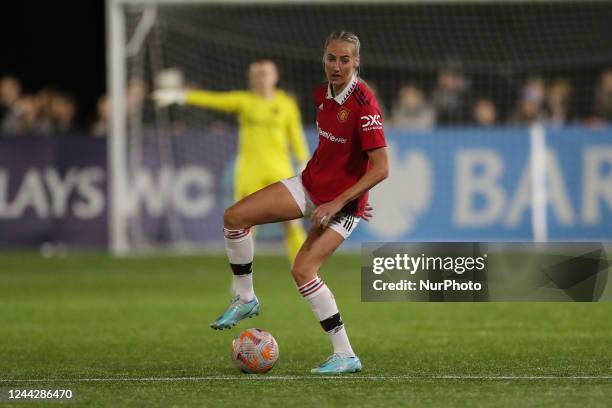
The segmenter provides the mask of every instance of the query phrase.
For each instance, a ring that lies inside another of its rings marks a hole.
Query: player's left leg
[[[293,276],[299,291],[309,303],[322,328],[329,334],[333,349],[333,355],[326,360],[321,366],[313,369],[311,373],[322,374],[331,374],[350,373],[361,371],[361,362],[352,349],[334,297],[331,291],[318,275],[318,271],[326,260],[340,245],[356,226],[360,220],[350,215],[339,214],[327,228],[313,227],[297,256],[292,271]]]

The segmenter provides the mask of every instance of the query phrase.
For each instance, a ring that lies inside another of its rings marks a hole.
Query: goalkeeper
[[[274,62],[266,59],[253,62],[249,68],[250,91],[217,92],[197,90],[158,89],[153,96],[158,106],[162,107],[177,103],[207,108],[237,115],[239,124],[239,139],[236,165],[234,199],[237,201],[273,183],[295,175],[291,159],[292,152],[299,168],[303,169],[309,157],[309,152],[302,128],[299,109],[295,100],[276,87],[279,77],[277,68]],[[289,259],[292,264],[306,236],[300,220],[284,221],[286,247]]]

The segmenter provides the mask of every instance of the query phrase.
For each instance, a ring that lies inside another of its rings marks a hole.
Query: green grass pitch
[[[72,389],[75,399],[68,406],[162,406],[333,406],[550,406],[610,406],[612,399],[612,303],[448,303],[360,303],[359,255],[335,255],[320,273],[334,293],[354,347],[364,363],[364,372],[354,376],[323,378],[310,376],[309,371],[331,353],[330,342],[293,284],[284,256],[257,256],[255,266],[255,288],[262,305],[261,316],[241,322],[231,331],[215,332],[207,326],[229,302],[230,271],[223,256],[158,257],[119,259],[100,254],[72,254],[63,258],[44,259],[33,253],[4,253],[0,255],[0,389]],[[241,329],[259,327],[270,331],[280,343],[280,359],[275,369],[263,376],[240,375],[229,358],[230,341]],[[0,407],[12,405],[0,399]],[[23,407],[29,404],[20,402],[13,406]]]

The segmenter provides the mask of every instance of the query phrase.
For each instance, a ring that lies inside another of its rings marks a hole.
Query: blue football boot
[[[339,374],[360,372],[362,369],[362,364],[357,356],[350,356],[340,353],[336,353],[331,356],[320,366],[311,370],[311,374]]]
[[[258,299],[255,297],[254,299],[247,303],[242,302],[239,296],[235,296],[231,301],[229,306],[223,314],[212,323],[211,322],[210,327],[216,330],[222,330],[226,328],[231,328],[236,325],[238,321],[258,315],[260,310]]]

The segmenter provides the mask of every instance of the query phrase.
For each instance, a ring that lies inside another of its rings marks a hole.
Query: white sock
[[[342,325],[336,333],[328,332],[329,334],[333,345],[334,353],[340,353],[345,354],[351,356],[356,356],[350,344],[346,330],[344,325]]]
[[[234,295],[238,295],[243,302],[250,302],[255,296],[252,275],[252,265],[254,254],[254,248],[252,236],[249,228],[244,229],[232,230],[224,228],[225,244],[226,251],[233,273],[233,281],[232,288]]]
[[[299,292],[307,299],[317,319],[319,320],[322,327],[330,336],[333,347],[334,353],[340,353],[351,356],[355,355],[350,343],[336,304],[335,299],[332,293],[323,281],[317,277],[298,288]]]
[[[233,275],[233,279],[232,288],[235,296],[239,296],[241,300],[245,303],[247,303],[254,299],[255,295],[253,284],[252,273],[244,275]]]

